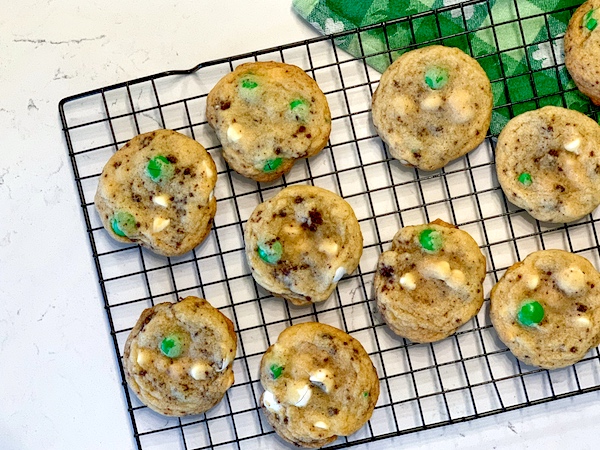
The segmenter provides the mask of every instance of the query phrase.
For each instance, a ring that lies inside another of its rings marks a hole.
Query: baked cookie
[[[331,294],[342,277],[353,272],[358,265],[363,250],[363,240],[360,226],[350,205],[338,195],[318,187],[302,185],[286,187],[272,198],[256,207],[247,222],[244,233],[246,258],[256,282],[276,296],[282,297],[297,305],[303,305],[326,300]]]
[[[571,18],[564,38],[565,58],[565,64],[570,74],[580,91],[591,99],[594,104],[600,105],[600,70],[600,29],[598,25],[600,18],[600,0],[588,0],[577,9]]]
[[[510,120],[499,136],[495,152],[496,169],[499,182],[508,200],[517,206],[523,208],[535,218],[542,221],[562,223],[574,221],[590,213],[600,204],[600,126],[593,120],[579,112],[558,107],[548,106],[540,109],[524,113]]]
[[[548,369],[564,367],[575,363],[583,358],[589,349],[600,344],[600,275],[588,260],[580,256],[561,250],[545,250],[532,253],[522,261],[512,265],[492,289],[490,299],[490,317],[499,337],[516,357],[525,363]]]
[[[477,147],[485,138],[490,124],[493,100],[490,81],[477,61],[456,48],[435,45],[408,52],[399,57],[383,74],[372,100],[372,118],[378,133],[388,146],[389,153],[404,165],[430,171],[440,168]]]
[[[289,171],[297,159],[311,157],[321,151],[326,144],[331,131],[331,116],[326,98],[313,79],[297,66],[277,62],[255,62],[240,65],[231,73],[222,78],[209,93],[206,112],[208,123],[214,128],[223,148],[223,156],[233,170],[244,176],[260,182],[275,180]]]
[[[167,416],[179,416],[203,413],[217,404],[234,381],[232,362],[236,354],[237,338],[231,321],[204,299],[190,296],[176,303],[162,303],[144,310],[126,341],[123,362],[127,382],[142,402],[155,411]]]
[[[270,347],[262,357],[260,369],[260,380],[264,390],[261,399],[262,408],[269,422],[281,438],[295,445],[310,448],[319,448],[333,441],[339,436],[347,436],[361,428],[371,416],[379,395],[379,381],[377,373],[367,353],[357,340],[337,328],[323,324],[311,322],[292,326],[284,330],[279,336],[276,343]]]
[[[444,339],[477,314],[483,303],[483,282],[486,272],[486,261],[477,244],[469,234],[437,218],[433,223],[402,228],[394,237],[390,250],[382,253],[379,258],[374,280],[377,305],[382,316],[391,329],[398,335],[419,343],[436,341]]]
[[[210,154],[195,140],[174,131],[162,129],[139,135],[128,142],[109,159],[102,172],[95,197],[95,204],[104,227],[113,238],[123,243],[138,243],[159,254],[170,256],[180,255],[193,249],[203,241],[210,231],[216,210],[216,200],[213,193],[217,178],[216,166]]]

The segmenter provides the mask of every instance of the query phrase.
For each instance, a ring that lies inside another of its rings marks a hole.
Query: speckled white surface
[[[198,0],[117,2],[113,0],[80,2],[72,0],[3,0],[0,4],[0,366],[0,449],[132,449],[134,443],[83,220],[58,116],[58,101],[68,95],[170,69],[183,69],[208,60],[314,37],[316,32],[291,11],[290,0],[221,1]],[[600,417],[600,393],[595,393],[371,444],[362,449],[545,448],[597,448]]]

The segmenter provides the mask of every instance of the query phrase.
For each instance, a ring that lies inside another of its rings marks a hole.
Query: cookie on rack
[[[292,326],[284,330],[279,336],[276,343],[270,347],[262,357],[260,368],[260,380],[264,390],[261,399],[262,408],[269,422],[281,438],[297,446],[309,448],[319,448],[333,441],[339,436],[347,436],[359,430],[371,417],[379,395],[379,378],[371,360],[359,341],[339,329],[320,323],[309,322]]]
[[[598,81],[600,77],[600,28],[597,24],[600,20],[600,0],[588,0],[577,9],[571,18],[564,39],[565,64],[572,78],[580,91],[591,99],[594,104],[600,105],[600,85]]]
[[[459,49],[433,45],[405,53],[396,60],[383,74],[372,100],[372,118],[378,133],[388,146],[389,153],[404,165],[429,171],[438,169],[476,148],[485,138],[490,124],[493,100],[490,81],[479,63]]]
[[[363,249],[363,238],[359,224],[352,208],[346,201],[333,192],[314,186],[296,185],[285,188],[272,198],[256,207],[247,222],[244,233],[246,258],[256,282],[276,296],[282,297],[297,305],[303,305],[326,300],[331,294],[342,277],[353,272],[358,265]]]
[[[161,255],[174,256],[183,254],[193,249],[203,241],[210,231],[216,210],[216,200],[213,193],[217,178],[216,166],[210,154],[196,141],[180,133],[170,130],[161,129],[136,136],[128,142],[109,159],[101,174],[95,198],[95,205],[105,229],[115,240],[126,243],[138,243]]]
[[[218,82],[208,95],[206,113],[208,122],[214,129],[222,145],[224,158],[232,169],[244,176],[260,182],[275,180],[289,171],[298,159],[311,157],[321,151],[327,143],[331,128],[331,116],[327,100],[315,81],[297,66],[276,62],[255,62],[242,64]]]
[[[549,369],[569,366],[581,360],[589,350],[600,343],[600,275],[589,261],[581,256],[561,250],[545,250],[532,253],[523,260],[511,266],[492,289],[490,299],[490,317],[499,337],[516,357],[527,364]]]
[[[176,303],[161,303],[144,310],[126,341],[123,362],[127,383],[143,403],[155,411],[168,416],[181,416],[203,413],[217,404],[234,381],[232,363],[236,354],[237,339],[232,322],[206,300],[190,296]]]
[[[510,120],[499,136],[495,152],[496,171],[500,185],[508,200],[517,206],[523,208],[535,218],[541,221],[564,223],[576,220],[592,212],[600,203],[600,125],[590,118],[579,112],[558,107],[548,106],[524,113]]]
[[[486,260],[473,238],[466,232],[438,219],[431,223],[403,228],[395,235],[390,249],[380,255],[374,281],[378,309],[387,324],[398,335],[419,343],[438,341],[447,337],[478,313],[483,303],[484,296],[482,284],[486,273]]]

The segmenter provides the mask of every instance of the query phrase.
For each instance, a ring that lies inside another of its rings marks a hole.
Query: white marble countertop
[[[4,450],[31,449],[133,449],[134,443],[88,240],[58,115],[58,102],[68,95],[170,69],[185,69],[205,61],[314,37],[317,33],[291,10],[290,0],[168,1],[31,0],[3,1],[0,10],[0,225],[0,448]],[[454,448],[597,448],[598,424],[600,420],[600,391],[470,422],[416,433],[359,448],[449,449]]]

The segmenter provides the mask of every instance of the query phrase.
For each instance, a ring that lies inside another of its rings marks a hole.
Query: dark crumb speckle
[[[384,265],[383,265],[379,268],[379,272],[381,276],[388,278],[392,277],[394,274],[394,268],[390,266]]]

